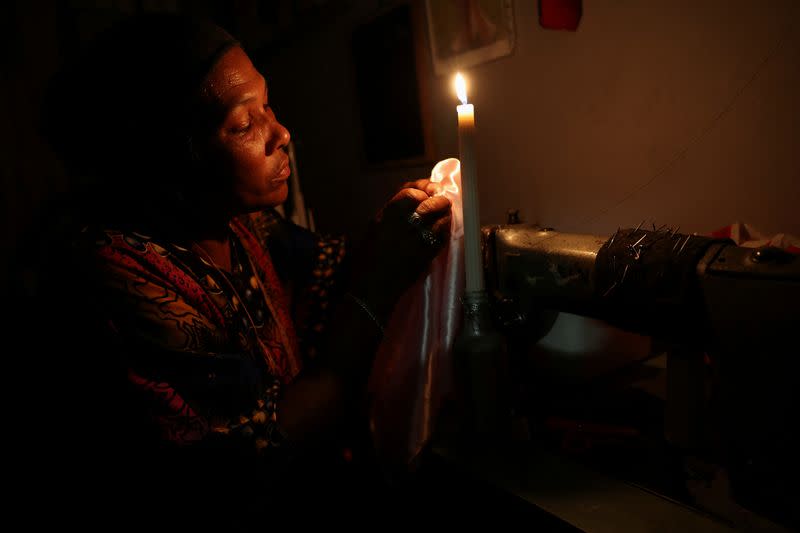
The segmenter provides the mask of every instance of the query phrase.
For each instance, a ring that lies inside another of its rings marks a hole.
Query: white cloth
[[[431,437],[442,400],[452,391],[453,381],[452,350],[462,317],[460,300],[464,290],[463,218],[460,190],[460,161],[450,158],[439,162],[432,170],[431,181],[444,184],[442,193],[452,201],[451,240],[432,262],[428,274],[409,289],[400,299],[386,327],[384,340],[379,348],[370,379],[371,406],[370,421],[372,434],[378,454],[388,468],[403,468],[414,467],[414,460]]]

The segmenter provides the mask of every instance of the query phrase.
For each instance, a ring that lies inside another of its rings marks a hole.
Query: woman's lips
[[[276,177],[271,180],[274,182],[279,182],[288,180],[291,173],[290,165],[289,165],[288,161],[283,165],[282,165]]]

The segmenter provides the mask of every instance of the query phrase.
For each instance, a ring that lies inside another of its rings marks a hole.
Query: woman
[[[342,240],[323,240],[279,219],[270,209],[285,201],[290,168],[285,150],[291,136],[271,109],[267,82],[235,40],[217,26],[172,15],[151,15],[124,22],[100,39],[56,84],[52,96],[50,137],[69,168],[84,179],[83,227],[73,246],[78,298],[84,309],[70,312],[88,334],[76,340],[82,355],[69,370],[91,386],[76,386],[78,400],[70,415],[95,431],[80,432],[80,446],[102,470],[101,482],[125,485],[131,477],[149,479],[147,493],[165,504],[178,494],[195,504],[232,500],[245,516],[247,505],[270,506],[266,497],[286,502],[331,495],[323,477],[354,442],[350,429],[361,428],[364,386],[385,324],[399,295],[422,273],[448,237],[450,204],[423,179],[399,191],[379,212],[364,245],[347,262]],[[339,283],[341,299],[328,299]]]

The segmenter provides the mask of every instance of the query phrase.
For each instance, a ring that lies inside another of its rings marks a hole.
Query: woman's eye
[[[239,134],[247,132],[250,128],[252,123],[251,121],[247,121],[249,122],[243,124],[237,125],[232,129],[233,132]]]

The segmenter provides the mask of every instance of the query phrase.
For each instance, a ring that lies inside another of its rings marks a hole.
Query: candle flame
[[[455,81],[455,86],[457,95],[462,104],[468,104],[466,89],[466,83],[463,76],[460,72],[456,74]]]

